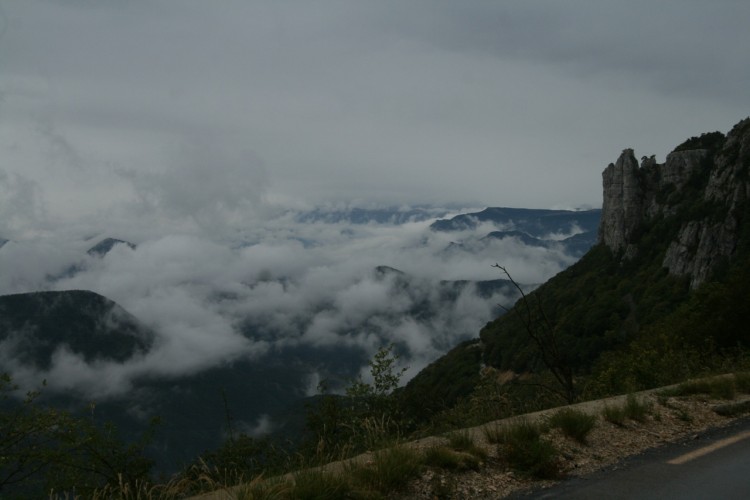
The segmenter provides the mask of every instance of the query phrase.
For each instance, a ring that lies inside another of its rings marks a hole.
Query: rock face
[[[642,217],[642,210],[644,191],[640,181],[639,167],[632,149],[625,149],[617,160],[615,164],[610,164],[603,172],[604,195],[600,231],[600,240],[606,243],[613,251],[617,252],[627,247],[633,233],[639,227]]]
[[[664,226],[671,229],[662,235],[668,242],[662,263],[673,275],[689,276],[693,289],[707,280],[720,264],[732,258],[735,252],[746,201],[750,198],[750,117],[737,124],[726,137],[717,132],[688,140],[668,155],[664,164],[657,164],[653,157],[643,157],[639,166],[632,149],[625,149],[616,162],[608,166],[603,173],[604,196],[598,240],[626,260],[634,258],[638,255],[639,238],[646,228],[653,226],[656,221],[671,221]]]

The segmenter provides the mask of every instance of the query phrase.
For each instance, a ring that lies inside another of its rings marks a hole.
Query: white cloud
[[[502,278],[489,266],[500,260],[520,282],[541,282],[573,261],[560,250],[528,248],[512,238],[493,242],[479,251],[444,253],[452,238],[475,239],[491,226],[482,226],[479,232],[441,233],[429,231],[430,220],[402,225],[297,223],[292,215],[285,214],[265,221],[252,220],[234,240],[217,240],[197,234],[166,234],[137,243],[137,249],[118,244],[102,258],[85,254],[102,236],[87,240],[61,230],[52,236],[7,244],[0,251],[0,263],[10,271],[0,276],[0,294],[43,289],[89,289],[115,301],[158,334],[152,349],[144,356],[124,362],[85,363],[74,353],[60,351],[52,368],[36,377],[54,378],[59,388],[84,387],[96,394],[127,392],[133,379],[143,376],[175,377],[246,358],[258,358],[292,348],[323,348],[352,349],[358,359],[367,359],[384,345],[395,342],[404,353],[404,366],[424,366],[459,341],[474,336],[496,311],[496,304],[512,302],[511,290],[499,291],[492,297],[480,297],[471,285],[449,293],[440,280],[482,280]],[[382,264],[405,272],[376,270]],[[68,377],[61,374],[66,364],[72,368]],[[63,274],[75,264],[75,273]]]

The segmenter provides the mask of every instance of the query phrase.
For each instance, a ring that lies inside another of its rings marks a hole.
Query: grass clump
[[[494,437],[498,439],[501,455],[505,456],[510,467],[520,474],[530,477],[541,479],[555,478],[560,474],[560,467],[557,450],[550,442],[542,439],[542,427],[538,424],[523,420],[519,421],[500,429]]]
[[[594,427],[596,423],[596,417],[581,411],[569,408],[565,408],[555,413],[549,420],[549,425],[554,428],[558,428],[567,436],[582,444],[586,444],[587,436]]]
[[[620,427],[624,426],[626,418],[625,410],[624,406],[617,405],[615,406],[606,405],[602,411],[602,415],[605,420],[611,423]]]
[[[676,388],[666,391],[667,395],[676,396],[706,395],[712,398],[728,400],[735,399],[737,390],[736,382],[739,378],[735,377],[718,377],[710,379],[692,380],[679,384]],[[750,375],[747,381],[743,375],[741,384],[750,384]]]
[[[400,446],[376,452],[371,463],[352,467],[350,474],[356,483],[366,489],[384,494],[403,488],[409,481],[418,475],[423,464],[422,457],[415,450]]]
[[[234,492],[236,500],[286,500],[291,497],[293,489],[292,483],[284,480],[265,480],[260,477],[250,483],[237,487]]]
[[[741,393],[746,394],[750,393],[750,372],[739,372],[734,374],[735,384],[737,391]]]
[[[643,422],[646,420],[646,416],[650,413],[651,409],[649,404],[639,400],[634,394],[628,394],[624,408],[625,417],[638,422]]]
[[[639,422],[644,422],[647,416],[651,411],[650,405],[640,400],[634,394],[628,394],[626,401],[623,405],[606,405],[602,411],[602,415],[605,420],[620,427],[624,426],[626,418],[632,420]]]
[[[504,431],[501,425],[496,423],[492,425],[484,427],[483,431],[488,442],[492,444],[497,444],[502,442],[504,435]]]
[[[284,495],[276,497],[275,495],[265,496],[260,495],[248,497],[254,500],[256,498],[276,498],[301,499],[344,499],[351,498],[353,489],[351,484],[342,476],[319,470],[304,470],[295,474],[293,484],[288,492]],[[265,493],[262,490],[258,493]]]
[[[464,430],[448,434],[449,447],[456,451],[465,452],[483,460],[487,458],[487,452],[476,444],[472,435],[468,431]]]
[[[750,412],[750,401],[745,401],[738,403],[731,403],[716,407],[714,410],[719,415],[727,417],[734,417],[746,414]]]
[[[481,465],[481,460],[474,454],[454,450],[446,446],[435,446],[426,451],[424,457],[424,462],[426,466],[449,470],[459,471],[470,470],[478,470]]]

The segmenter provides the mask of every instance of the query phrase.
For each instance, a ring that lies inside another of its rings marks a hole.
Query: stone
[[[615,163],[608,166],[603,173],[603,202],[598,242],[607,246],[622,260],[634,259],[639,253],[637,237],[643,224],[653,218],[674,216],[699,204],[704,210],[698,210],[695,219],[684,222],[675,233],[663,235],[670,240],[662,265],[673,275],[690,277],[691,288],[695,288],[710,278],[719,264],[730,259],[736,250],[740,216],[738,207],[750,199],[750,117],[737,124],[730,132],[718,150],[696,149],[683,149],[669,153],[664,164],[658,164],[653,156],[643,156],[639,167],[632,149],[625,149]],[[700,177],[703,173],[707,174],[707,181]],[[703,189],[696,196],[695,189]]]

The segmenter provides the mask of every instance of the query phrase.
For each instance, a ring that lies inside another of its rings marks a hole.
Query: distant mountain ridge
[[[393,207],[371,208],[352,207],[339,209],[333,208],[320,208],[296,214],[295,219],[302,223],[322,223],[333,224],[337,223],[366,224],[388,224],[399,225],[408,223],[425,221],[446,215],[452,209],[446,208],[423,206],[416,207]]]
[[[555,233],[590,232],[596,232],[599,224],[601,209],[594,209],[577,211],[571,210],[554,210],[499,207],[490,207],[478,212],[458,215],[450,219],[441,219],[434,222],[430,227],[434,231],[460,231],[472,229],[476,229],[480,223],[492,223],[501,230],[508,229],[519,230],[531,236],[539,238]]]
[[[504,207],[491,207],[479,212],[462,214],[449,219],[440,219],[431,224],[430,229],[436,232],[454,232],[475,231],[483,224],[488,224],[498,229],[478,238],[471,236],[464,240],[451,243],[445,251],[450,252],[464,251],[471,253],[482,249],[496,241],[512,239],[521,245],[540,248],[559,248],[577,259],[587,252],[597,241],[597,230],[600,223],[601,209],[594,209],[582,211],[508,208]]]

